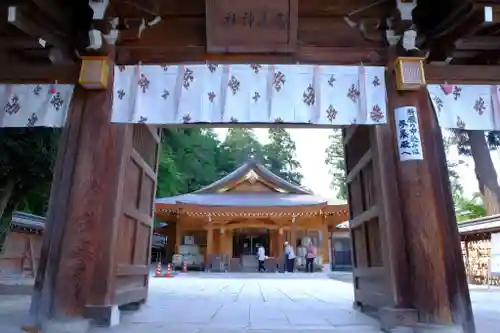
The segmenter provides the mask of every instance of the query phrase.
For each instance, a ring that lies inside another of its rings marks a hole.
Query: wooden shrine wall
[[[489,268],[491,256],[491,241],[488,237],[487,239],[482,239],[461,241],[461,246],[465,264],[468,281],[473,284],[486,284],[500,286],[500,277],[489,276]]]
[[[114,304],[120,305],[147,298],[147,292],[150,262],[153,223],[154,201],[156,192],[158,159],[160,138],[160,131],[144,125],[134,125],[127,156],[123,194],[118,223],[118,239],[116,251],[115,250],[117,268],[116,266],[115,295]]]
[[[382,241],[387,238],[384,233],[386,229],[386,220],[383,213],[384,198],[380,191],[381,185],[377,157],[377,138],[375,134],[376,126],[353,126],[343,130],[347,181],[349,196],[348,200],[351,220],[350,229],[352,247],[353,281],[356,305],[367,311],[376,310],[393,304],[389,278],[388,273],[390,266],[385,254],[387,242]]]
[[[14,229],[8,232],[4,245],[0,252],[0,276],[13,276],[34,277],[36,273],[40,256],[40,250],[42,241],[42,237],[41,233],[19,231]]]

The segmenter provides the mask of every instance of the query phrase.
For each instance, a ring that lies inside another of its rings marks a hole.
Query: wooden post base
[[[84,319],[76,319],[72,318],[70,319],[53,319],[45,321],[42,326],[40,333],[65,333],[69,332],[76,333],[87,333],[90,328],[90,320]]]
[[[400,308],[383,308],[379,310],[378,315],[382,330],[390,332],[392,330],[401,327],[410,327],[415,326],[418,321],[418,314],[416,309]]]
[[[414,332],[417,333],[468,333],[463,331],[462,326],[458,325],[435,325],[429,324],[417,323],[414,328]]]
[[[119,307],[119,310],[122,311],[137,311],[139,310],[141,306],[144,302],[131,302],[133,303],[125,304]]]
[[[110,305],[108,306],[86,306],[84,314],[85,318],[90,319],[93,326],[111,327],[119,325],[120,321],[120,310],[117,305]]]

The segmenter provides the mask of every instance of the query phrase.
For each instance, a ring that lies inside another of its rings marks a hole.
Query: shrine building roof
[[[500,229],[500,214],[493,215],[474,219],[458,223],[458,229],[461,236],[465,236],[477,234],[482,233],[487,233],[498,232]]]
[[[43,231],[45,227],[46,218],[39,216],[27,213],[17,211],[13,213],[13,214],[10,226],[12,230],[13,229],[21,230],[31,232],[36,232]]]
[[[318,209],[325,208],[330,205],[346,205],[346,202],[330,202],[326,199],[320,196],[315,195],[312,191],[301,187],[283,179],[272,172],[254,158],[250,158],[247,162],[226,176],[211,184],[191,193],[175,196],[157,199],[156,204],[157,208],[174,208],[171,206],[184,205],[195,205],[211,207],[286,207],[309,206],[317,206]]]
[[[193,193],[171,197],[157,199],[156,204],[178,204],[199,205],[210,206],[261,207],[284,206],[289,207],[307,205],[327,205],[328,201],[321,197],[313,195],[303,194],[275,193],[240,193]]]

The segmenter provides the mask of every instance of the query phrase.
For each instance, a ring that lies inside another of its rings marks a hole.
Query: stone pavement
[[[251,273],[233,274],[188,273],[171,279],[153,278],[150,285],[152,291],[146,305],[138,312],[122,313],[122,323],[109,332],[132,333],[174,332],[178,333],[241,332],[353,332],[366,333],[379,332],[378,324],[375,320],[352,309],[352,285],[326,278],[324,274],[266,274]],[[94,329],[92,333],[105,333],[104,329]]]
[[[19,333],[23,331],[19,328],[26,323],[26,316],[28,312],[29,308],[30,302],[31,297],[27,295],[0,295],[0,333]]]
[[[491,287],[489,288],[485,286],[469,285],[476,327],[476,333],[495,333],[500,332],[500,287]]]
[[[259,274],[255,273],[235,274],[226,274],[188,273],[171,279],[161,278],[151,278],[149,300],[138,312],[122,312],[120,325],[112,328],[93,328],[90,333],[216,333],[264,333],[310,332],[321,333],[325,332],[338,333],[369,333],[380,332],[376,321],[352,309],[353,289],[346,276],[337,280],[327,278],[321,273],[308,276],[304,274]],[[499,332],[500,322],[500,288],[490,288],[471,286],[471,295],[476,321],[477,333],[488,333]],[[29,296],[0,295],[0,333],[19,333],[29,307]]]

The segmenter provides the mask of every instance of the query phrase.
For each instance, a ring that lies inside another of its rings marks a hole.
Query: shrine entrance
[[[261,245],[269,249],[269,230],[237,229],[234,231],[233,242],[233,255],[236,257],[240,257],[244,255],[250,255],[254,257],[257,255],[257,247]]]
[[[85,92],[77,87],[56,168],[49,219],[53,220],[46,233],[40,266],[31,311],[41,317],[59,314],[90,318],[97,324],[110,325],[122,306],[138,306],[147,300],[148,290],[151,236],[160,133],[158,128],[144,124],[128,125],[108,123],[111,108],[105,92]],[[425,90],[417,92],[407,93],[409,102],[418,107],[424,145],[424,160],[402,164],[397,159],[394,122],[381,126],[353,125],[343,129],[349,195],[350,225],[353,259],[354,306],[359,310],[377,317],[384,329],[423,323],[474,327],[466,281],[461,276],[464,271],[456,230],[441,133]],[[48,270],[57,269],[53,287],[49,283]],[[44,302],[51,302],[52,314],[44,314]],[[53,243],[60,237],[61,250],[56,253]],[[250,247],[254,238],[244,237],[240,239]],[[59,264],[55,266],[48,263],[51,255]],[[83,294],[83,285],[91,290],[90,294]],[[92,181],[88,181],[89,170],[93,170]],[[74,295],[62,290],[75,290]],[[98,247],[102,256],[95,256]],[[65,223],[64,231],[57,227]],[[474,332],[473,327],[464,332]]]
[[[31,311],[35,327],[85,318],[107,325],[115,323],[120,307],[138,307],[148,299],[149,265],[161,126],[262,126],[343,127],[353,260],[354,304],[358,310],[376,315],[385,330],[401,326],[432,330],[438,325],[468,333],[475,332],[470,300],[447,173],[441,127],[494,130],[499,92],[490,85],[477,88],[453,87],[452,83],[497,84],[499,66],[471,66],[497,60],[487,36],[496,32],[498,5],[476,4],[466,1],[450,1],[435,9],[435,1],[345,1],[332,5],[320,0],[310,1],[282,0],[271,1],[173,1],[168,3],[125,1],[75,1],[77,9],[67,9],[57,0],[35,1],[12,1],[0,6],[9,18],[1,28],[6,36],[3,62],[1,95],[6,105],[0,126],[65,126],[59,151]],[[461,94],[468,95],[466,105],[457,99]],[[90,57],[76,60],[74,53]],[[298,63],[285,69],[278,66]],[[27,82],[39,85],[16,85]]]

